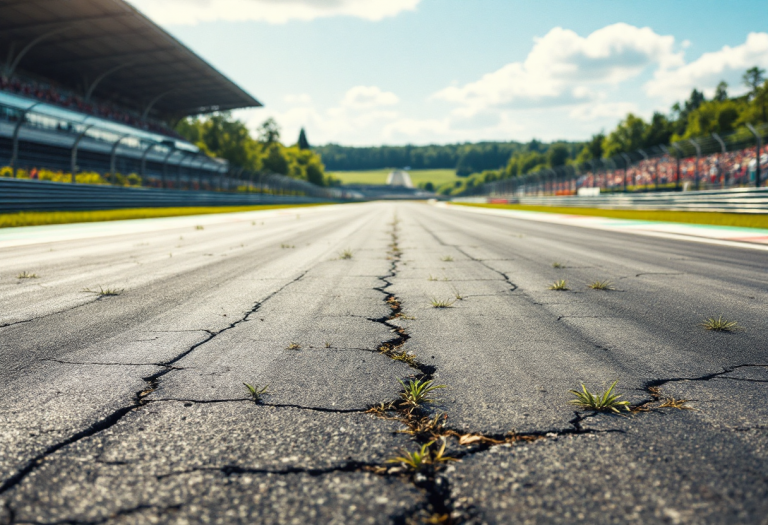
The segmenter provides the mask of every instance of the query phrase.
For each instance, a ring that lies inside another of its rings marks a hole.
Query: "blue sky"
[[[720,78],[728,81],[732,93],[741,92],[740,75],[754,64],[768,69],[768,3],[764,0],[695,1],[565,0],[538,1],[500,0],[128,0],[265,104],[264,108],[235,112],[253,127],[271,115],[282,127],[284,140],[292,143],[303,125],[312,144],[332,142],[351,145],[416,144],[493,140],[582,140],[603,129],[611,129],[629,110],[647,118],[655,110],[666,112],[674,101],[685,98],[694,86],[711,93]]]

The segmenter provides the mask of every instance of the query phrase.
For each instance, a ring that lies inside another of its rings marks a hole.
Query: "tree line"
[[[334,185],[339,182],[327,175],[321,157],[310,149],[306,137],[296,145],[286,146],[280,142],[280,130],[276,122],[271,118],[267,120],[258,128],[256,138],[252,136],[244,122],[233,118],[230,113],[224,112],[202,117],[191,117],[181,120],[176,127],[176,131],[183,137],[200,148],[206,154],[227,160],[233,166],[257,172],[270,172],[304,180],[320,186]]]

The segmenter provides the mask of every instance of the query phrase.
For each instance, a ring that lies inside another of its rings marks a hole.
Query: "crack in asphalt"
[[[3,481],[0,485],[0,496],[20,483],[50,456],[65,447],[86,438],[91,437],[115,425],[130,412],[147,404],[146,397],[157,388],[160,378],[174,370],[173,364],[184,358],[196,349],[223,333],[234,328],[240,324],[249,321],[250,316],[256,313],[263,304],[289,286],[302,279],[307,272],[306,270],[292,280],[277,289],[259,301],[239,319],[231,323],[223,329],[216,331],[204,330],[210,336],[193,345],[173,358],[158,365],[165,369],[142,379],[148,386],[144,389],[134,394],[134,402],[116,410],[107,416],[65,439],[48,447],[42,452],[31,459],[25,465]]]
[[[4,324],[0,324],[0,329],[4,328],[32,322],[50,317],[56,315],[69,312],[74,310],[94,303],[103,299],[104,297],[100,296],[93,299],[71,307],[56,311],[43,315],[24,320],[16,321]]]

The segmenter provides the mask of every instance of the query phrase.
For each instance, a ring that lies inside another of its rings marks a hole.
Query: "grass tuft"
[[[406,385],[402,380],[398,380],[404,388],[401,397],[405,403],[414,406],[418,406],[423,404],[436,402],[436,398],[429,397],[432,392],[438,389],[446,388],[446,385],[435,385],[432,380],[425,380],[411,379]]]
[[[348,248],[339,253],[339,258],[342,259],[351,259],[353,258],[353,254],[352,250]]]
[[[553,262],[552,265],[552,267],[556,269],[560,269],[565,268],[565,265],[563,263],[557,262]]]
[[[38,274],[25,271],[21,271],[17,276],[18,279],[34,279],[38,278]]]
[[[712,317],[705,319],[701,324],[706,330],[721,332],[732,332],[740,329],[740,327],[736,321],[728,320],[721,315],[716,318]]]
[[[438,299],[434,297],[430,299],[431,306],[434,308],[450,308],[454,304],[455,300],[445,299]]]
[[[387,460],[388,463],[401,463],[414,471],[418,471],[428,465],[435,465],[451,461],[460,461],[456,458],[445,455],[446,440],[442,439],[442,446],[438,449],[432,449],[435,441],[431,441],[421,446],[419,450],[411,452],[405,450],[401,450],[400,455]]]
[[[204,227],[201,225],[196,225],[195,228],[195,230],[204,230]]]
[[[606,391],[601,394],[594,394],[589,392],[582,383],[582,391],[570,390],[569,392],[576,396],[576,398],[568,402],[584,409],[600,411],[608,411],[616,413],[620,413],[621,408],[630,412],[629,401],[618,401],[621,395],[613,394],[614,387],[619,380],[615,380]]]
[[[549,290],[566,291],[570,289],[567,287],[567,283],[566,281],[561,279],[556,281],[549,286]]]
[[[93,290],[89,288],[83,289],[83,292],[89,293],[93,293],[97,294],[101,296],[117,296],[123,293],[124,289],[110,288],[104,288],[100,286],[98,290]]]
[[[267,385],[261,389],[258,388],[258,386],[254,386],[247,383],[243,383],[248,390],[254,402],[258,404],[262,401],[262,396],[268,394],[267,391],[269,385]]]
[[[292,249],[296,247],[293,245],[283,243],[282,245],[281,243],[281,248],[284,249]]]
[[[441,257],[441,261],[448,262],[453,262],[454,260],[452,256],[448,255]]]
[[[296,342],[291,342],[286,349],[291,350],[299,350],[302,348],[301,347],[300,343]]]
[[[603,290],[607,291],[615,289],[612,282],[608,280],[601,281],[597,280],[588,285],[589,288],[597,290]]]

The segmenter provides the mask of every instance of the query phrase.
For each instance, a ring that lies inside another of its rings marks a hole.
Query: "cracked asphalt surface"
[[[763,252],[474,214],[417,203],[369,203],[287,211],[282,215],[222,224],[199,219],[202,229],[185,228],[4,248],[0,254],[0,524],[192,523],[768,523],[768,260]],[[446,386],[420,415],[443,417],[439,436],[417,431],[394,406],[407,378],[431,379]],[[621,416],[579,410],[568,404],[571,388],[602,390],[612,382],[635,409]],[[453,461],[414,474],[389,460],[404,449],[412,452],[435,437],[443,437]],[[705,318],[724,314],[742,327],[734,333],[709,332],[700,325]],[[269,388],[261,403],[252,401],[243,383]],[[614,291],[591,290],[586,285],[596,280],[611,280]],[[547,289],[557,279],[567,280],[569,291]],[[82,290],[121,289],[115,297]],[[687,401],[679,408],[661,406],[670,399]],[[452,302],[450,308],[432,308],[432,300]],[[38,278],[16,279],[25,270]]]

